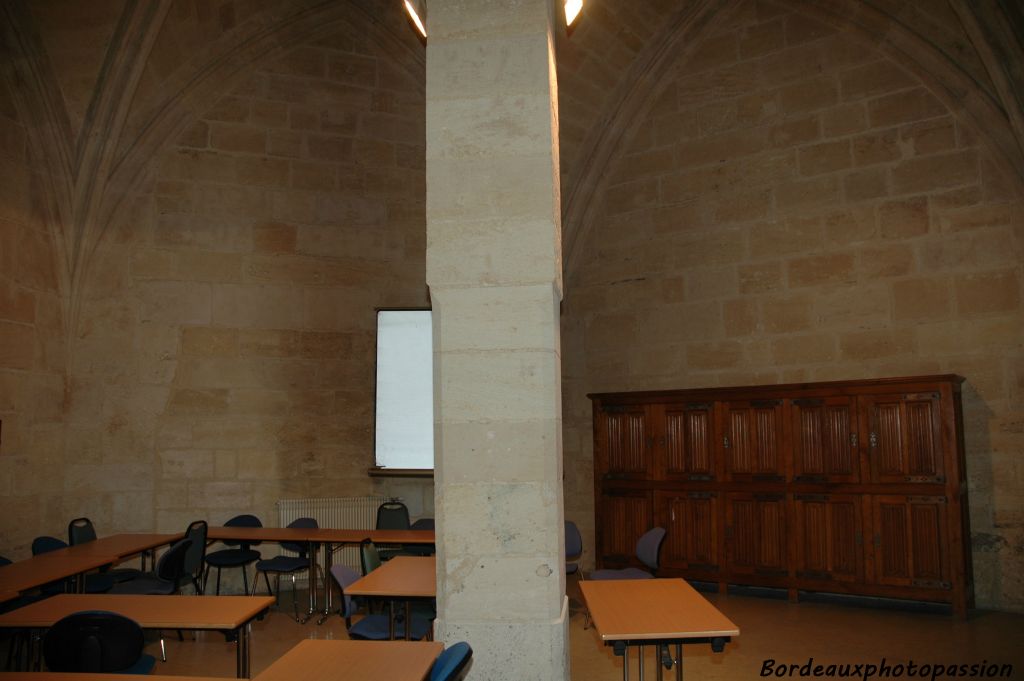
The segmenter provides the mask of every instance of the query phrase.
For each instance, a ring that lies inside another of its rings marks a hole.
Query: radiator
[[[301,516],[315,518],[321,528],[346,529],[374,529],[376,522],[376,512],[380,504],[393,498],[381,496],[359,496],[357,497],[334,497],[278,500],[276,504],[278,509],[280,527],[284,527]],[[361,572],[358,546],[348,546],[335,550],[332,561],[347,565],[357,571]],[[325,564],[320,560],[320,565]]]

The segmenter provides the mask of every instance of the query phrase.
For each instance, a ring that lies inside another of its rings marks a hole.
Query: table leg
[[[321,625],[331,616],[332,602],[331,571],[333,564],[333,544],[327,543],[323,545],[324,553],[324,566],[323,570],[324,576],[324,608],[321,615],[316,624]]]
[[[644,645],[640,644],[638,647],[639,666],[638,671],[638,677],[639,681],[643,681],[644,677]]]
[[[251,622],[246,622],[237,630],[236,657],[236,678],[249,678],[251,657],[250,652],[250,634]]]
[[[405,605],[405,640],[411,640],[412,621],[411,616],[411,601],[406,600]]]
[[[395,613],[394,600],[389,600],[388,604],[389,610],[389,640],[395,640]]]
[[[629,646],[628,644],[624,646],[623,653],[623,681],[629,681]]]
[[[676,643],[676,681],[682,681],[683,677],[683,666],[682,643]]]
[[[309,607],[307,614],[299,623],[305,624],[312,616],[316,611],[316,573],[317,561],[316,556],[318,547],[315,543],[310,542],[308,548],[308,552],[310,563],[308,573]],[[293,599],[294,597],[294,582],[293,584]]]

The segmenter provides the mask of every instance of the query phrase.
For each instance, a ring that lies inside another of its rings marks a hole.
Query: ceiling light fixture
[[[425,0],[404,0],[404,4],[406,11],[420,34],[425,39],[427,35],[426,26],[426,13]]]
[[[565,0],[564,6],[566,26],[568,27],[572,25],[579,15],[583,6],[583,0]]]

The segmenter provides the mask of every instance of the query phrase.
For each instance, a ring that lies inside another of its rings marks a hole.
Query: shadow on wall
[[[1000,553],[1009,546],[1004,536],[993,531],[996,527],[994,491],[996,476],[993,463],[991,439],[989,429],[994,413],[974,386],[967,379],[962,388],[962,396],[965,442],[966,469],[968,477],[968,505],[971,527],[971,548],[976,606],[984,606],[997,602],[1003,592],[1001,574],[999,567]],[[978,498],[992,499],[991,506],[982,506],[977,503]],[[980,592],[979,587],[987,587],[986,592]]]

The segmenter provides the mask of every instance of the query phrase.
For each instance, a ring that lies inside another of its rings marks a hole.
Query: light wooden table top
[[[674,639],[683,640],[692,638],[727,637],[740,635],[738,627],[727,618],[683,579],[651,579],[647,580],[584,580],[579,583],[591,617],[603,641],[662,639]]]
[[[436,561],[434,556],[396,556],[353,583],[344,590],[347,595],[407,598],[432,597],[436,596]]]
[[[373,530],[318,528],[229,527],[223,526],[213,526],[208,528],[208,539],[213,540],[263,541],[274,542],[283,541],[301,543],[309,542],[339,544],[357,544],[365,539],[384,544],[424,544],[435,543],[435,534],[433,530]]]
[[[394,641],[307,640],[300,642],[256,677],[254,681],[322,681],[327,678],[339,681],[424,681],[443,646],[440,642]]]
[[[164,544],[170,544],[184,534],[144,533],[140,534],[121,534],[113,535],[75,546],[59,549],[35,556],[0,567],[0,591],[22,592],[32,588],[120,561],[124,557],[140,553]]]
[[[0,615],[0,627],[47,628],[66,615],[85,610],[104,610],[122,614],[138,622],[143,628],[182,629],[236,629],[273,604],[276,600],[271,596],[216,596],[89,594],[60,594],[52,597]]]
[[[84,673],[54,672],[45,671],[41,672],[0,672],[0,681],[125,681],[126,675],[120,674]],[[225,681],[225,677],[204,677],[161,675],[146,675],[146,681]]]

